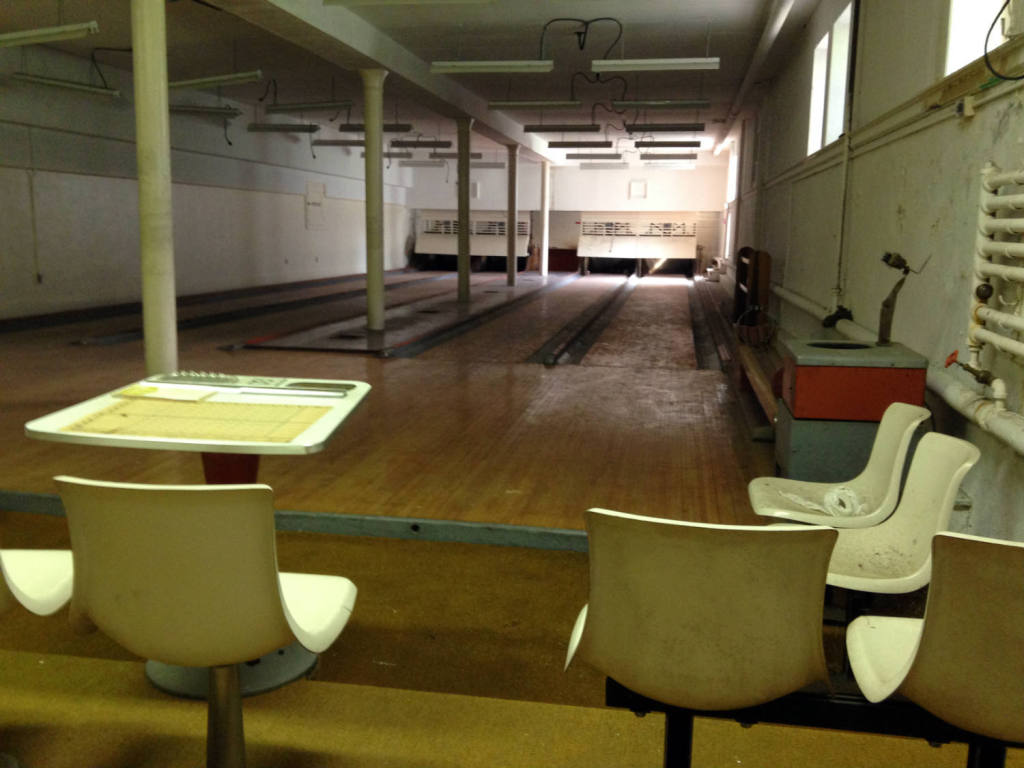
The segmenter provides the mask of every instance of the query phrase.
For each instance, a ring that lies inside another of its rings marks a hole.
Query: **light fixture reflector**
[[[248,71],[169,82],[168,88],[190,88],[199,89],[223,86],[244,84],[261,80],[262,76],[261,70]]]
[[[410,151],[406,151],[392,152],[386,151],[381,153],[381,156],[386,159],[391,159],[408,160],[413,158],[413,153]],[[361,157],[366,157],[365,152],[361,153]]]
[[[471,162],[470,166],[471,168],[490,169],[503,169],[507,166],[504,162],[498,161],[479,161],[477,162]]]
[[[320,126],[316,124],[288,123],[263,123],[256,122],[248,124],[248,132],[255,132],[301,133],[314,133],[320,130]]]
[[[537,133],[568,133],[570,132],[581,133],[600,132],[601,126],[597,124],[553,124],[526,124],[523,128],[524,132]]]
[[[397,139],[390,142],[391,146],[398,148],[428,148],[439,149],[450,148],[452,145],[452,141],[448,140],[403,139]]]
[[[577,108],[582,106],[582,101],[578,100],[507,100],[503,101],[489,101],[488,108],[493,110],[502,109],[533,108]]]
[[[639,158],[643,161],[674,160],[697,160],[697,153],[641,153]]]
[[[400,160],[398,164],[401,167],[430,167],[437,168],[446,166],[446,162],[443,160],[417,159],[410,159],[406,160]]]
[[[571,160],[617,160],[621,159],[621,154],[616,152],[611,153],[566,153],[566,159]]]
[[[554,60],[483,60],[467,61],[435,61],[430,64],[430,72],[434,74],[465,74],[518,73],[547,73],[552,71],[554,67]]]
[[[239,116],[243,111],[239,108],[231,106],[201,105],[187,104],[170,104],[169,109],[170,113],[187,114],[201,116],[232,118]]]
[[[710,107],[710,100],[705,98],[694,98],[692,99],[662,99],[612,100],[611,104],[614,109],[629,109],[633,108],[656,109],[666,109],[677,108],[682,109],[693,108],[698,109]]]
[[[625,126],[628,133],[665,132],[700,132],[705,130],[705,123],[632,123]]]
[[[580,170],[616,170],[630,168],[629,163],[625,161],[619,162],[581,162],[579,166]]]
[[[718,57],[698,57],[696,58],[660,58],[638,59],[601,59],[592,61],[592,71],[597,73],[608,72],[663,71],[684,70],[718,70],[720,61]]]
[[[413,125],[406,123],[384,123],[382,127],[383,132],[402,133],[406,133],[412,131]],[[340,132],[365,132],[365,124],[357,123],[347,123],[345,124],[340,124],[335,128]]]
[[[459,155],[458,152],[432,152],[427,156],[432,159],[440,159],[444,160],[453,159],[458,159]],[[482,159],[482,152],[470,152],[469,155],[470,159]]]
[[[317,139],[312,141],[313,146],[355,147],[365,147],[365,140],[361,139]]]
[[[670,148],[700,148],[702,143],[698,140],[662,141],[648,141],[638,140],[634,142],[634,148],[639,149]]]
[[[548,148],[557,149],[572,149],[595,148],[611,148],[613,143],[609,140],[599,140],[595,141],[554,141],[548,142]]]
[[[81,38],[99,32],[99,24],[95,21],[53,27],[41,28],[4,33],[0,34],[0,47],[8,47],[46,43],[64,40]]]
[[[40,76],[21,72],[16,72],[9,75],[12,79],[25,82],[80,91],[117,98],[121,95],[120,90],[101,87],[84,83]]]
[[[331,101],[300,103],[280,104],[265,105],[264,110],[266,114],[291,113],[298,113],[322,111],[331,111],[351,108],[353,103],[350,99],[340,101]]]

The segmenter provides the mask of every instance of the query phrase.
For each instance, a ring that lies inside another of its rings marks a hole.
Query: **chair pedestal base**
[[[241,696],[248,696],[273,690],[309,674],[316,665],[318,658],[317,654],[310,652],[296,642],[264,656],[253,662],[238,664]],[[150,660],[145,663],[146,678],[157,688],[166,693],[187,698],[207,700],[209,681],[208,668],[176,666]]]

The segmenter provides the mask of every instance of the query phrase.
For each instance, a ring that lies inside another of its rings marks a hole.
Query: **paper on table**
[[[196,388],[164,387],[134,384],[115,393],[116,397],[154,399],[193,402],[201,401],[215,394],[215,390]]]

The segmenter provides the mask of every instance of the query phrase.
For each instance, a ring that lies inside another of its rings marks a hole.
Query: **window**
[[[813,154],[824,145],[836,140],[843,133],[845,113],[852,21],[852,5],[847,5],[833,24],[829,32],[824,35],[816,46],[813,55],[808,134],[808,154]]]
[[[1003,5],[1004,0],[950,0],[950,7],[947,40],[946,60],[944,75],[948,75],[983,56],[985,38],[993,20]],[[997,23],[993,29],[988,45],[989,50],[996,48],[1007,39],[1003,34],[1002,23]]]

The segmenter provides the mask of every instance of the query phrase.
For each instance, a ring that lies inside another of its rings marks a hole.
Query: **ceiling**
[[[256,69],[263,73],[263,82],[220,88],[222,97],[259,105],[274,101],[273,81],[279,103],[353,99],[351,113],[305,115],[323,126],[317,136],[335,137],[338,123],[362,121],[360,68],[382,68],[390,71],[385,83],[385,119],[414,123],[414,134],[452,139],[457,116],[473,117],[473,150],[503,152],[503,144],[520,144],[526,158],[565,163],[565,151],[548,148],[549,140],[611,140],[614,148],[592,151],[623,151],[625,160],[639,159],[632,140],[701,140],[698,163],[718,163],[712,151],[742,106],[757,97],[757,84],[771,77],[819,0],[496,0],[489,2],[354,0],[172,0],[166,4],[169,79],[178,80]],[[94,55],[99,65],[131,70],[131,54],[121,50],[131,47],[129,4],[123,0],[15,0],[4,4],[0,32],[94,20],[99,23],[100,33],[53,45],[83,58]],[[590,63],[595,59],[719,57],[717,70],[593,74]],[[517,60],[542,58],[554,60],[554,71],[542,74],[431,74],[429,64],[436,60]],[[707,99],[710,105],[701,109],[613,110],[611,99]],[[583,104],[573,109],[488,109],[489,100],[568,99],[571,95]],[[623,123],[704,123],[703,131],[628,136]],[[595,123],[602,127],[598,134],[526,133],[524,123]]]

